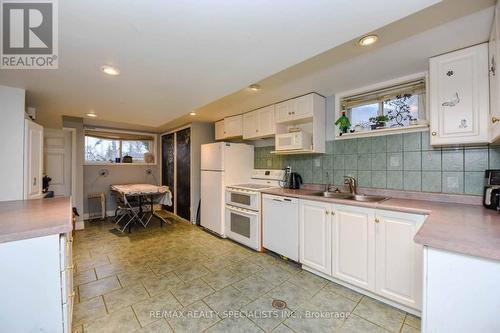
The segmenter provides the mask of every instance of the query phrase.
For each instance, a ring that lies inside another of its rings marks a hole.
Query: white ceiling
[[[263,86],[261,91],[254,93],[244,89],[217,100],[197,110],[196,120],[207,121],[215,121],[229,115],[242,113],[312,91],[328,96],[376,83],[427,70],[428,66],[428,58],[433,56],[487,41],[493,18],[494,2],[477,0],[475,4],[481,7],[466,7],[474,4],[464,0],[452,0],[414,15],[408,18],[379,29],[375,32],[381,37],[379,42],[371,48],[359,48],[354,40],[258,82]],[[189,122],[191,117],[184,116],[162,127],[163,131]],[[458,10],[457,5],[464,5]]]
[[[301,1],[273,0],[236,1],[226,0],[210,1],[106,0],[59,1],[59,70],[0,70],[0,84],[25,88],[28,92],[28,104],[37,108],[43,124],[52,127],[59,125],[61,115],[82,116],[91,110],[95,111],[101,120],[157,127],[242,88],[332,48],[439,2],[438,0],[331,0]],[[118,66],[122,74],[118,77],[104,76],[98,68],[105,64]]]

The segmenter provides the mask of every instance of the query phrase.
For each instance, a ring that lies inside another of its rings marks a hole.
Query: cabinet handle
[[[493,124],[494,124],[500,121],[500,119],[495,117],[492,117],[491,120]]]
[[[75,296],[76,294],[74,290],[70,295],[67,296],[70,298],[76,297]]]
[[[331,215],[334,216],[335,214],[335,212],[333,211],[331,211]]]
[[[325,212],[326,215],[329,215],[329,211],[327,209]]]
[[[37,182],[37,178],[35,177],[34,176],[33,185],[34,186],[36,186]]]
[[[374,223],[379,223],[380,222],[379,218],[376,217],[374,221],[376,222]]]
[[[432,136],[436,136],[437,134],[437,132],[432,132],[431,134]]]

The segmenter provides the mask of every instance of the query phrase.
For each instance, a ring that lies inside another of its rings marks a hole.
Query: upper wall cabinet
[[[276,122],[280,123],[293,121],[301,119],[313,117],[314,103],[314,98],[315,94],[310,94],[295,98],[276,104]]]
[[[220,140],[238,137],[241,137],[243,134],[243,116],[241,115],[234,116],[228,117],[215,123],[215,139]]]
[[[489,131],[489,99],[488,64],[488,43],[478,45],[439,56],[430,59],[430,121],[431,145],[439,145],[485,143],[490,142]]]
[[[222,140],[225,138],[224,131],[224,118],[223,120],[217,121],[215,124],[215,140]]]
[[[273,136],[275,133],[275,105],[272,105],[247,113],[243,115],[243,139],[255,139]]]
[[[488,44],[489,50],[489,65],[490,99],[490,141],[494,142],[500,139],[500,86],[499,77],[500,73],[498,73],[497,68],[498,56],[500,53],[500,16],[499,10],[500,2],[496,4],[495,15],[490,34],[490,39]]]

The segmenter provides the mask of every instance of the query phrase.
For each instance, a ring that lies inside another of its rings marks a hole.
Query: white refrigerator
[[[201,218],[200,222],[203,227],[225,238],[225,216],[224,212],[225,206],[225,187],[228,185],[235,185],[249,182],[254,165],[254,146],[240,143],[219,142],[217,143],[205,144],[201,146]]]

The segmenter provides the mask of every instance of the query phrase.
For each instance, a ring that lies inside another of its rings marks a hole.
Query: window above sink
[[[354,90],[336,94],[336,119],[340,118],[343,114],[348,118],[351,125],[348,131],[342,134],[338,126],[335,126],[335,139],[342,139],[385,135],[408,132],[424,131],[428,129],[427,112],[427,73],[421,73],[416,74]]]

